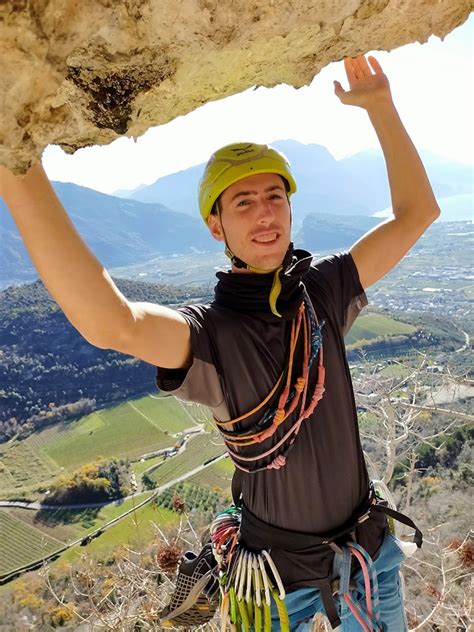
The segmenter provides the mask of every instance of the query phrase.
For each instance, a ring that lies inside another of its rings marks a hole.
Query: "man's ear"
[[[217,214],[213,213],[209,215],[207,221],[208,227],[213,238],[219,241],[224,241],[224,234],[222,228],[220,217]]]

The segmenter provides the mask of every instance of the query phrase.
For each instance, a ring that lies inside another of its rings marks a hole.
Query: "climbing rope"
[[[246,413],[229,421],[214,420],[224,439],[229,454],[237,468],[248,473],[253,473],[266,469],[278,469],[286,464],[286,455],[293,444],[303,421],[311,415],[324,394],[325,372],[321,330],[325,323],[319,323],[310,299],[305,291],[304,299],[291,325],[288,364],[271,390],[261,403]],[[285,420],[287,420],[299,407],[298,416],[291,426],[275,445],[255,456],[244,457],[233,449],[261,443],[271,438]],[[256,431],[231,429],[264,409],[283,385],[285,373],[286,379],[276,407],[266,411],[256,426],[261,429]],[[311,368],[319,353],[317,381],[309,405],[305,408]],[[278,455],[265,467],[250,469],[244,466],[241,462],[255,462],[271,455],[286,444],[285,452]],[[301,339],[303,347],[303,355],[300,375],[292,382],[296,349]]]
[[[364,632],[383,632],[384,628],[381,620],[379,606],[379,595],[377,575],[373,562],[371,558],[365,549],[355,542],[350,542],[342,547],[342,563],[340,577],[340,595],[344,600]],[[361,568],[364,581],[365,605],[365,610],[354,600],[350,590],[351,558],[353,557],[358,561]]]

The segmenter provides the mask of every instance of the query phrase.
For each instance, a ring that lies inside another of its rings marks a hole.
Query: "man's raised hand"
[[[344,90],[339,81],[334,81],[335,93],[343,104],[357,106],[369,110],[383,102],[391,102],[392,100],[389,82],[378,61],[372,56],[368,57],[369,64],[364,56],[360,56],[353,58],[346,58],[344,61],[345,70],[349,84],[349,90]]]

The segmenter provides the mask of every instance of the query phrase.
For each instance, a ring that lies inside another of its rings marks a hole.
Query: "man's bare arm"
[[[354,244],[350,250],[359,273],[362,286],[367,288],[388,273],[402,258],[435,220],[439,217],[440,211],[421,160],[400,119],[394,105],[386,104],[368,113],[380,140],[386,162],[390,186],[394,217],[375,227]]]
[[[172,368],[187,367],[191,361],[190,335],[189,326],[179,313],[166,307],[152,304],[131,302],[120,292],[108,273],[82,240],[55,193],[41,165],[36,163],[24,177],[15,176],[4,167],[0,167],[0,195],[4,198],[34,264],[43,282],[68,319],[84,338],[97,347],[114,349],[134,356],[156,365]]]
[[[439,215],[440,211],[421,160],[399,117],[392,100],[387,79],[375,57],[368,58],[376,74],[372,74],[365,58],[361,56],[352,60],[346,60],[345,64],[351,90],[345,93],[339,84],[336,88],[336,93],[343,102],[365,108],[379,138],[386,162],[394,217],[374,228],[353,245],[350,251],[357,267],[362,287],[367,288],[382,277],[394,267]]]

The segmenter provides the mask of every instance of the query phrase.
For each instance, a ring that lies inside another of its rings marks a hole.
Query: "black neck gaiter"
[[[292,257],[285,271],[280,272],[281,291],[277,301],[277,308],[281,315],[281,318],[271,312],[269,301],[269,294],[272,287],[274,276],[273,272],[266,274],[226,272],[218,272],[216,275],[219,280],[215,288],[215,297],[212,307],[223,307],[238,312],[256,316],[270,322],[278,322],[292,320],[295,316],[302,301],[304,288],[302,278],[309,269],[312,261],[312,256],[308,251],[298,249],[293,251]]]

